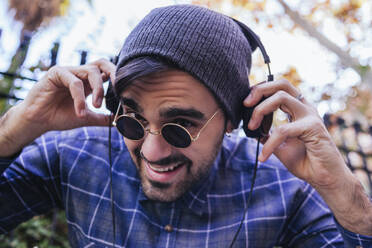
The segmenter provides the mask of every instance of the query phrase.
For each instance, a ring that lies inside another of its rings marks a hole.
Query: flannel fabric
[[[91,127],[59,132],[50,132],[40,137],[22,151],[16,158],[0,159],[0,233],[6,233],[22,222],[57,207],[65,209],[69,232],[69,240],[72,247],[112,247],[113,237],[110,196],[110,186],[108,156],[108,128]],[[208,179],[195,186],[176,201],[170,203],[152,202],[143,193],[137,172],[121,136],[113,129],[112,139],[114,204],[116,215],[116,247],[228,247],[241,221],[249,193],[255,156],[256,141],[236,136],[225,137],[222,148],[214,164]],[[235,247],[271,247],[275,246],[292,247],[372,247],[372,237],[364,236],[347,231],[337,224],[328,208],[314,189],[304,182],[292,176],[274,156],[265,163],[260,163],[252,198],[245,221],[239,234]]]

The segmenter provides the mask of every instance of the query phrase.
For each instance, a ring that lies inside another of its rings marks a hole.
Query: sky
[[[110,58],[118,53],[125,38],[133,28],[151,9],[176,3],[190,3],[186,0],[163,0],[159,1],[149,0],[124,1],[120,0],[93,0],[92,6],[85,0],[74,0],[68,15],[57,19],[47,27],[41,29],[33,38],[25,65],[27,67],[37,64],[40,58],[47,60],[54,42],[60,42],[60,46],[57,63],[61,65],[72,66],[79,65],[81,50],[89,50],[87,62],[102,58]],[[311,101],[319,97],[320,91],[311,91],[311,88],[319,89],[336,80],[337,75],[334,71],[334,64],[336,57],[302,32],[297,32],[292,35],[278,29],[271,29],[252,23],[249,17],[249,13],[242,13],[242,20],[259,35],[272,61],[271,66],[274,75],[279,75],[287,70],[291,66],[295,66],[306,83],[301,88],[306,98]],[[0,0],[0,28],[2,28],[2,35],[0,39],[0,70],[4,71],[9,66],[9,62],[18,45],[18,38],[22,25],[12,20],[12,13],[7,12],[7,0]],[[340,91],[348,88],[358,81],[358,76],[351,70],[343,71],[342,80],[338,84]],[[343,108],[342,103],[325,104],[319,103],[318,108],[321,115],[329,111],[333,111]],[[275,1],[271,1],[269,11],[273,13],[279,13],[283,11]],[[33,83],[25,83],[25,91],[18,93],[20,97],[25,97],[27,90],[32,87]],[[228,13],[233,11],[229,5],[224,5],[223,10]],[[257,73],[257,79],[264,78],[261,71],[257,72],[253,71],[251,73]],[[333,38],[338,39],[336,31],[330,34]],[[257,51],[253,58],[257,60],[260,55]],[[330,30],[336,30],[329,22]],[[43,74],[37,74],[38,79]]]

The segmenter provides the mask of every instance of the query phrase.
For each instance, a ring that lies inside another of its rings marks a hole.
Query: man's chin
[[[160,190],[165,190],[171,188],[172,184],[171,183],[167,183],[159,182],[151,180],[148,179],[148,181],[152,188],[154,188]]]
[[[185,191],[181,192],[177,192],[172,186],[174,186],[172,184],[149,181],[143,182],[143,180],[141,180],[142,182],[142,186],[144,194],[151,200],[155,201],[166,202],[171,202],[176,200],[183,195]]]

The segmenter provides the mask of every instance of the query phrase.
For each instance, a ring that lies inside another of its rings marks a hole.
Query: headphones
[[[273,119],[273,113],[265,115],[259,128],[252,130],[248,130],[248,124],[255,107],[266,98],[262,98],[255,106],[247,108],[243,107],[242,117],[243,123],[243,129],[247,137],[257,138],[256,158],[250,190],[248,197],[246,206],[239,226],[229,246],[229,247],[233,247],[234,244],[240,231],[245,218],[252,195],[255,182],[258,164],[259,144],[261,138],[267,136],[271,127]],[[274,77],[271,72],[270,65],[270,59],[262,43],[257,35],[247,26],[243,23],[233,18],[231,18],[240,28],[251,47],[252,51],[254,51],[258,47],[263,55],[264,61],[268,68],[268,74],[267,81],[273,81]],[[112,175],[112,167],[111,144],[111,131],[112,123],[110,117],[109,130],[109,147],[110,181],[110,187],[111,209],[112,215],[113,237],[113,247],[116,247],[116,227],[114,203],[113,198]],[[116,95],[111,81],[109,81],[109,86],[105,98],[106,108],[110,110],[113,114],[120,102]],[[116,56],[110,61],[116,65],[118,61],[118,56]],[[122,111],[120,109],[119,115]]]
[[[248,108],[243,108],[242,118],[243,122],[243,129],[247,137],[255,138],[267,136],[271,127],[273,119],[273,113],[264,116],[263,120],[260,126],[255,130],[248,130],[248,124],[253,112],[254,108],[266,98],[262,98],[255,106]],[[267,81],[273,81],[274,77],[271,72],[270,65],[270,59],[262,43],[257,35],[247,26],[243,23],[235,19],[231,18],[235,23],[237,23],[251,46],[253,52],[258,46],[263,56],[264,61],[268,68],[268,72]]]
[[[247,137],[255,138],[267,136],[272,124],[273,118],[273,113],[264,116],[263,120],[259,128],[255,130],[248,130],[248,124],[254,109],[254,107],[264,100],[264,97],[259,103],[254,106],[249,108],[243,107],[242,117],[243,123],[243,129]],[[247,40],[251,47],[252,51],[253,51],[258,47],[263,55],[264,61],[268,68],[268,74],[267,81],[273,81],[274,77],[271,72],[270,65],[270,59],[262,43],[257,35],[247,26],[243,23],[233,18],[231,18],[240,28]],[[111,113],[115,113],[116,109],[119,104],[119,100],[114,91],[113,86],[111,81],[109,81],[109,86],[105,97],[106,105],[107,109],[109,109]],[[116,56],[110,61],[117,65],[118,60],[118,56]]]

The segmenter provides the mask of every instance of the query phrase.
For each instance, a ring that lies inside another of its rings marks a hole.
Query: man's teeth
[[[173,165],[175,166],[164,167],[158,168],[160,167],[155,167],[150,164],[148,164],[151,169],[157,172],[163,172],[172,171],[181,165],[182,164]]]

